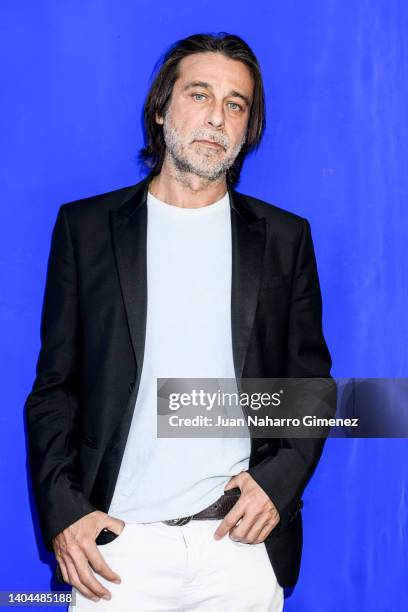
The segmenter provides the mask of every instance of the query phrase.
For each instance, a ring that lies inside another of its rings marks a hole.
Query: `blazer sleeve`
[[[78,433],[80,418],[81,336],[77,284],[77,275],[74,251],[65,209],[67,205],[60,205],[52,235],[41,318],[41,346],[36,367],[36,375],[31,391],[26,400],[24,409],[28,438],[28,460],[40,527],[46,548],[53,552],[52,538],[68,526],[86,514],[96,510],[82,492],[75,471],[75,464],[78,452]]]
[[[322,302],[316,262],[309,221],[303,219],[293,276],[289,318],[287,349],[287,378],[309,378],[320,377],[325,380],[319,382],[327,385],[329,402],[316,402],[312,412],[317,416],[331,417],[335,414],[337,393],[334,380],[330,375],[332,360],[322,332]],[[281,438],[279,442],[279,451],[273,456],[269,456],[247,470],[251,475],[266,492],[276,507],[281,517],[278,531],[283,528],[295,517],[302,505],[301,496],[322,454],[325,438]],[[311,401],[310,397],[306,403],[310,414]]]

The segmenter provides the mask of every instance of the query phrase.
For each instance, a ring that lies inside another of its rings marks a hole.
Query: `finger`
[[[263,533],[265,538],[268,533],[268,529],[271,530],[271,521],[265,519],[256,521],[254,525],[250,528],[245,537],[245,542],[249,544],[254,544],[264,540],[259,540]]]
[[[87,554],[88,560],[93,570],[106,579],[117,583],[121,583],[121,578],[108,564],[102,554],[99,548],[96,545],[91,548],[87,549]]]
[[[256,544],[263,542],[273,530],[275,526],[274,524],[273,526],[269,523],[263,527],[263,528],[253,543]]]
[[[229,535],[232,540],[247,543],[248,535],[253,528],[256,523],[258,522],[259,518],[253,515],[246,513],[239,523],[231,529]]]
[[[108,589],[103,586],[95,577],[89,565],[88,560],[83,551],[77,546],[72,553],[71,551],[71,559],[74,563],[81,584],[87,588],[99,597],[108,598],[110,600],[111,594]]]
[[[233,507],[225,516],[222,521],[218,526],[214,534],[214,539],[220,539],[226,535],[236,524],[243,517],[244,513],[244,505],[239,499]]]
[[[100,597],[96,595],[96,593],[92,591],[82,584],[74,564],[72,560],[68,556],[64,560],[67,571],[68,577],[68,583],[70,584],[86,597],[95,601],[99,601]]]
[[[57,560],[62,576],[64,581],[68,583],[69,577],[68,579],[68,574],[65,562],[63,558],[59,555],[57,556]]]
[[[77,565],[77,569],[79,577],[83,585],[93,592],[99,597],[106,599],[111,599],[111,594],[109,590],[101,584],[100,580],[97,580],[90,567],[87,561],[85,562],[81,562]]]

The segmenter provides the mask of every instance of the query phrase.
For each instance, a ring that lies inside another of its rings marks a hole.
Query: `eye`
[[[203,94],[197,93],[191,95],[193,96],[191,97],[196,98],[197,96],[201,96],[203,98],[207,97]]]
[[[232,110],[238,110],[236,109],[242,110],[241,104],[240,106],[239,104],[232,102],[228,103],[232,105],[236,108],[232,108]]]

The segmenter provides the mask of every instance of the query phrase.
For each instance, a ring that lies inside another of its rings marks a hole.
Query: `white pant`
[[[228,533],[220,540],[214,540],[213,535],[221,519],[192,520],[185,525],[171,526],[161,522],[147,523],[127,523],[119,536],[109,543],[98,547],[108,564],[121,578],[121,584],[115,584],[96,574],[96,578],[112,593],[111,600],[92,601],[73,588],[77,605],[69,607],[69,612],[107,610],[117,612],[179,612],[184,611],[211,612],[281,612],[283,608],[283,589],[278,584],[264,544],[245,544],[232,540]]]

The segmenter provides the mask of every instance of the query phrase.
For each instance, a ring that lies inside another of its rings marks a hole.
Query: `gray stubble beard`
[[[207,168],[204,159],[210,160],[217,155],[216,150],[210,154],[211,149],[203,160],[203,164],[195,164],[185,155],[183,146],[179,132],[171,123],[169,116],[169,110],[164,114],[163,133],[166,145],[166,153],[168,153],[175,168],[180,174],[191,173],[196,175],[210,182],[219,180],[233,164],[245,142],[246,136],[246,132],[241,140],[224,159],[215,165],[209,164]],[[192,139],[208,139],[208,135],[202,130],[196,130],[192,135]],[[216,141],[224,146],[224,151],[228,140],[224,137]]]

